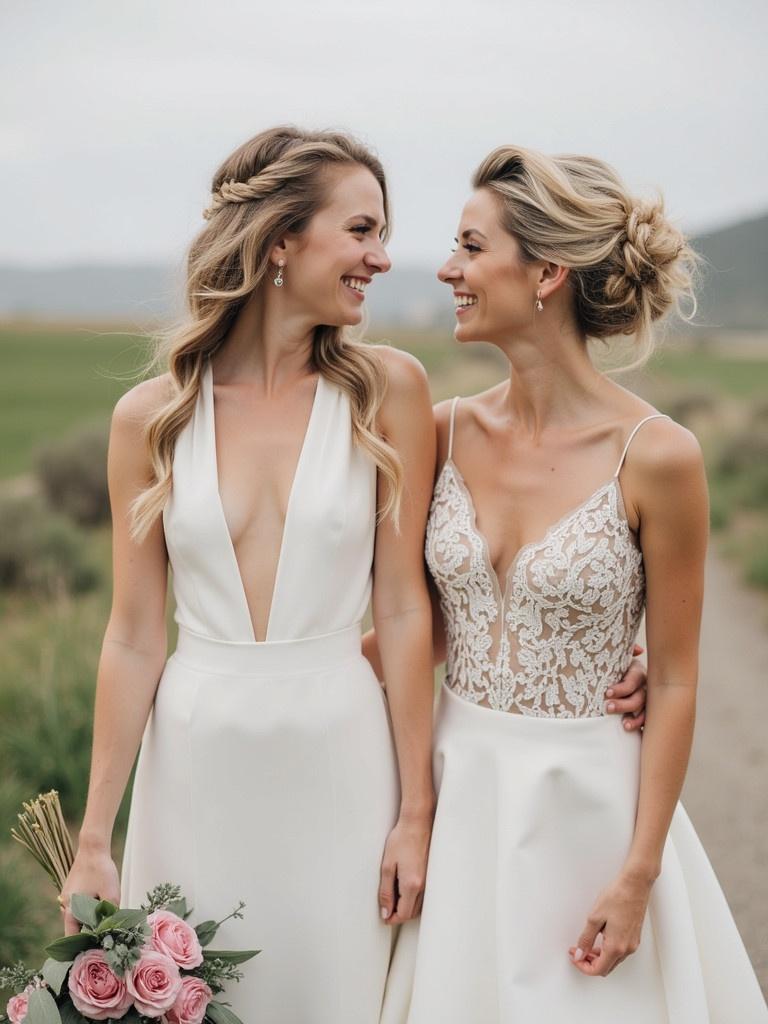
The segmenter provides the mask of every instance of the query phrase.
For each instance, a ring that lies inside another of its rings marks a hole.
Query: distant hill
[[[702,324],[733,329],[768,330],[768,213],[697,237],[694,241],[696,248],[706,258],[701,289],[701,304],[696,320]]]
[[[178,272],[168,267],[101,264],[34,269],[0,266],[0,318],[34,318],[102,321],[112,319],[139,323],[165,316],[178,307],[182,290]],[[696,321],[705,328],[768,330],[768,214],[701,235],[693,241],[706,261],[701,291],[701,306]],[[449,288],[437,281],[434,271],[404,266],[379,278],[368,294],[366,303],[372,323],[392,325],[437,326],[454,323]]]

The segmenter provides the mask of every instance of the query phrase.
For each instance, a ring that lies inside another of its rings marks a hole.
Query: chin
[[[464,343],[473,342],[483,340],[468,324],[457,323],[454,330],[454,337],[457,342]]]

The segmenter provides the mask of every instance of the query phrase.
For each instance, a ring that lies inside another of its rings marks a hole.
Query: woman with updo
[[[438,469],[427,529],[426,556],[435,590],[435,648],[447,665],[436,724],[434,771],[439,790],[416,955],[404,941],[398,951],[391,984],[414,970],[412,993],[384,1019],[420,1024],[750,1024],[768,1020],[764,1001],[724,897],[679,799],[691,747],[695,713],[698,647],[708,528],[707,489],[700,447],[691,433],[596,369],[588,344],[631,334],[642,353],[650,349],[652,325],[691,294],[696,257],[657,202],[633,199],[614,171],[600,160],[577,156],[553,157],[507,145],[490,154],[479,167],[457,231],[457,247],[438,274],[455,296],[457,342],[491,342],[509,359],[509,378],[480,394],[438,405]],[[611,714],[616,685],[629,665],[643,611],[646,618],[648,665],[646,718],[642,737]],[[375,635],[365,645],[375,660]]]

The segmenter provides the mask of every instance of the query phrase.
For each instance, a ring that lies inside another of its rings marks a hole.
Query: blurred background
[[[698,732],[683,798],[720,878],[764,988],[768,992],[768,777],[764,719],[768,632],[768,96],[764,55],[768,9],[761,0],[612,2],[551,0],[369,1],[364,5],[306,0],[204,4],[198,0],[116,3],[5,0],[0,11],[0,515],[0,962],[40,961],[41,947],[60,927],[54,892],[40,870],[8,835],[22,800],[55,786],[76,835],[87,788],[95,669],[110,603],[110,529],[105,484],[106,441],[111,407],[140,371],[151,332],[179,310],[184,249],[200,225],[212,173],[231,149],[265,126],[282,122],[353,130],[378,151],[390,175],[394,205],[393,270],[368,291],[371,341],[387,341],[416,353],[428,369],[435,399],[477,391],[500,379],[505,369],[489,346],[455,346],[451,297],[434,275],[449,251],[472,169],[493,146],[510,141],[552,152],[581,151],[608,159],[639,193],[661,186],[670,212],[707,260],[694,325],[672,324],[651,363],[619,379],[696,432],[707,457],[712,501],[712,535],[704,625]],[[125,825],[126,797],[114,840],[118,864]]]

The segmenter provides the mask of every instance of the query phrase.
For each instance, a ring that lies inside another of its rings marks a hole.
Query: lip
[[[470,310],[474,309],[477,303],[465,306],[455,306],[454,310],[457,317],[463,317],[467,315]],[[459,298],[463,297],[472,298],[476,298],[475,294],[457,291],[453,291],[454,298]]]
[[[360,292],[348,285],[342,280],[342,284],[346,291],[353,296],[357,301],[361,303],[365,301],[365,294]],[[350,274],[344,276],[363,281],[368,285],[369,285],[373,278],[362,275]]]

